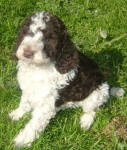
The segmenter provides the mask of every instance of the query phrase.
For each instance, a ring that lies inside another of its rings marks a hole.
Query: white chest
[[[38,66],[40,67],[33,65],[27,64],[19,61],[18,66],[18,71],[17,78],[21,89],[23,93],[28,96],[31,101],[36,101],[40,99],[42,99],[48,97],[52,97],[57,98],[55,97],[58,96],[57,90],[62,88],[69,84],[69,83],[75,76],[75,70],[73,70],[65,74],[60,74],[55,68],[53,64],[42,66]]]
[[[27,67],[28,66],[23,66],[19,68],[17,76],[18,81],[21,89],[27,93],[32,94],[32,93],[34,94],[45,93],[45,94],[49,92],[53,87],[52,84],[53,86],[53,79],[51,78],[51,74],[50,70],[46,70],[43,68],[38,68],[33,66]]]

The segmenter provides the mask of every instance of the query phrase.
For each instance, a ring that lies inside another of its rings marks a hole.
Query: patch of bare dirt
[[[103,129],[105,137],[106,136],[110,136],[114,133],[122,140],[127,140],[127,118],[115,117],[114,117],[108,125]]]

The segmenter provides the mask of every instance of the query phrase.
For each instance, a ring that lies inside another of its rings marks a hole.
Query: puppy
[[[25,146],[29,146],[34,140],[34,139],[39,137],[39,135],[46,127],[48,125],[51,118],[55,117],[56,113],[62,109],[68,108],[72,108],[81,107],[83,110],[83,114],[80,119],[80,123],[82,128],[89,129],[94,120],[95,114],[95,110],[97,109],[109,99],[110,95],[110,89],[112,95],[117,96],[122,96],[124,93],[123,89],[119,88],[112,88],[111,90],[109,84],[105,80],[103,76],[99,71],[98,66],[91,60],[76,49],[76,48],[70,39],[65,27],[64,23],[57,17],[47,12],[37,12],[31,16],[25,21],[20,30],[17,41],[16,48],[16,55],[18,59],[18,63],[17,67],[18,71],[17,76],[18,82],[22,91],[21,101],[18,108],[10,113],[9,115],[12,120],[18,120],[26,113],[31,111],[32,118],[27,124],[24,129],[20,131],[20,132],[14,140],[17,147]]]

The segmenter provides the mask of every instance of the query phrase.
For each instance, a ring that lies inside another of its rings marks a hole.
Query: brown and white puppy
[[[22,26],[19,33],[16,48],[17,48],[16,55],[18,59],[18,72],[17,77],[20,87],[22,91],[21,101],[19,106],[16,110],[12,111],[9,115],[12,120],[17,120],[22,117],[24,113],[31,111],[32,118],[25,127],[17,136],[14,141],[18,147],[24,146],[28,146],[32,143],[34,139],[39,137],[39,133],[45,129],[49,122],[51,118],[55,117],[56,113],[61,109],[70,108],[81,107],[84,113],[81,117],[80,121],[81,127],[89,129],[94,119],[95,115],[95,110],[108,100],[110,87],[104,79],[103,75],[99,71],[98,66],[91,60],[86,56],[79,52],[71,41],[63,23],[59,18],[47,12],[37,12],[27,19]],[[116,96],[116,92],[118,96],[122,96],[124,92],[122,89],[116,88],[112,88],[112,95]]]

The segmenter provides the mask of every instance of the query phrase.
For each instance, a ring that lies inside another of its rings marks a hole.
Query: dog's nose
[[[24,54],[23,52],[24,57],[29,58],[31,58],[34,54],[34,52],[30,50],[24,50]]]

